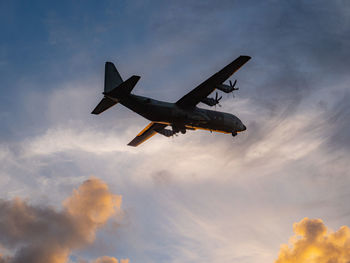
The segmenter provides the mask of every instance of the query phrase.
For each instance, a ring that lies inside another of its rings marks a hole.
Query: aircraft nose
[[[242,131],[245,131],[247,129],[245,125],[243,125]]]

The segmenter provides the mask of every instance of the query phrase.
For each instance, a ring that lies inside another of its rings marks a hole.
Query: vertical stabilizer
[[[107,93],[109,92],[121,84],[123,81],[119,73],[113,63],[110,62],[106,62],[105,65],[105,73],[104,92]]]

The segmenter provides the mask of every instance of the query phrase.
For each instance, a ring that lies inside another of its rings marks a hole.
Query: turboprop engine
[[[229,81],[230,85],[222,84],[216,86],[216,88],[226,93],[229,93],[234,91],[235,90],[239,90],[239,88],[235,88],[235,86],[237,82],[237,80],[235,80],[233,84],[231,83],[233,82]]]
[[[209,106],[214,106],[218,104],[220,107],[221,105],[219,103],[222,98],[222,97],[221,95],[218,99],[218,94],[216,91],[216,94],[215,98],[205,98],[201,100],[201,102]]]

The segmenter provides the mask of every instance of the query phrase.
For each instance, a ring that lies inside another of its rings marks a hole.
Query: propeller
[[[233,93],[233,91],[238,90],[239,90],[239,88],[235,88],[235,86],[237,82],[237,81],[236,79],[232,85],[232,81],[230,80],[229,81],[230,87],[232,90],[232,94],[234,99],[235,97]]]
[[[230,79],[229,84],[230,82],[230,88],[231,86],[232,90],[239,90],[239,88],[234,88],[237,82],[237,81],[236,79],[232,85],[232,81]]]
[[[217,104],[220,108],[221,106],[219,103],[222,98],[222,97],[221,95],[218,99],[218,92],[216,92],[215,101],[215,108],[216,110],[216,106]]]

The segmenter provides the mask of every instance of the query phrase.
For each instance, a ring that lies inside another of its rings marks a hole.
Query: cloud
[[[224,262],[273,262],[277,254],[276,248],[283,242],[277,238],[286,235],[290,224],[307,213],[311,217],[348,221],[349,151],[349,96],[342,96],[348,87],[344,72],[349,66],[348,4],[343,1],[312,1],[306,4],[301,1],[271,1],[221,2],[209,1],[177,1],[170,4],[143,4],[138,10],[135,3],[114,6],[98,16],[97,9],[87,5],[65,15],[68,9],[52,18],[43,37],[49,41],[61,39],[54,49],[45,50],[41,41],[36,43],[40,53],[30,52],[35,59],[28,57],[27,47],[11,45],[8,54],[27,54],[19,60],[11,55],[3,57],[10,62],[3,77],[4,91],[1,117],[2,123],[0,157],[0,181],[2,197],[29,196],[34,202],[44,198],[49,203],[55,203],[88,174],[97,174],[118,186],[129,203],[131,216],[130,230],[115,235],[111,233],[109,248],[103,255],[118,249],[132,255],[135,261],[159,262],[170,257],[169,262],[219,261]],[[134,93],[171,101],[176,100],[241,53],[249,54],[254,58],[235,75],[241,88],[234,101],[224,96],[222,110],[234,113],[246,123],[248,131],[235,138],[200,131],[169,139],[157,135],[139,148],[128,148],[126,145],[148,122],[120,105],[98,116],[88,114],[98,102],[103,88],[103,61],[114,60],[124,79],[134,73],[143,76]],[[104,35],[93,34],[93,28],[96,24],[106,30]],[[84,24],[75,21],[78,12],[84,12]],[[89,259],[98,258],[100,250],[93,251],[89,249]],[[171,232],[160,231],[169,223]],[[102,42],[83,41],[99,37]],[[137,44],[133,36],[136,32],[138,36]],[[257,223],[255,217],[265,218]]]
[[[99,258],[94,261],[93,263],[118,263],[118,261],[119,260],[113,257],[104,256],[104,257]],[[129,260],[127,259],[121,259],[119,262],[122,263],[129,263]]]
[[[62,263],[67,262],[69,255],[73,250],[82,248],[94,241],[97,229],[105,224],[116,212],[120,208],[121,202],[121,196],[115,195],[110,192],[107,185],[102,181],[93,177],[81,184],[78,189],[74,190],[73,194],[63,202],[63,208],[60,212],[51,207],[43,206],[35,206],[30,204],[26,201],[19,198],[11,200],[0,200],[0,244],[6,248],[15,251],[13,255],[1,257],[0,262],[13,263],[25,262],[30,263]]]
[[[350,262],[350,228],[346,226],[342,226],[339,230],[333,232],[327,228],[321,219],[313,219],[305,218],[299,222],[294,224],[293,227],[295,234],[290,241],[292,248],[287,245],[282,245],[280,251],[278,258],[274,263],[344,263]]]

